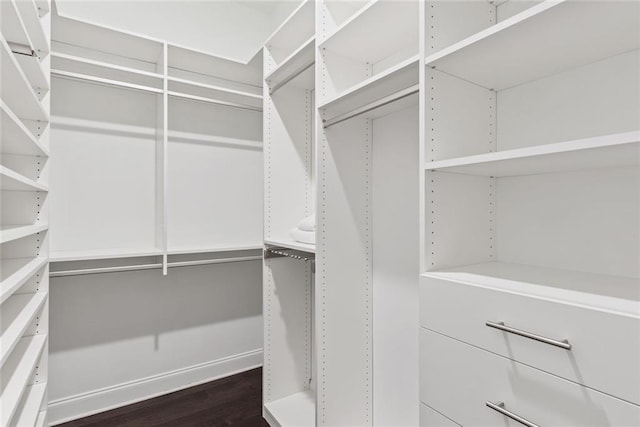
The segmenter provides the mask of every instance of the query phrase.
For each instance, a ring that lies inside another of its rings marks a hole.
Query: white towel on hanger
[[[291,229],[290,233],[293,239],[297,241],[302,243],[315,245],[315,231],[306,231],[295,228],[293,229]]]
[[[309,216],[300,221],[297,228],[302,231],[306,231],[311,232],[315,231],[316,227],[315,222],[315,214],[313,214]]]

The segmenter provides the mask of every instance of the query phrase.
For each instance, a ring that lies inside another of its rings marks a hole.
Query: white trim
[[[104,388],[68,397],[50,401],[48,407],[48,425],[51,426],[131,404],[222,378],[262,366],[263,355],[262,348],[208,362]]]

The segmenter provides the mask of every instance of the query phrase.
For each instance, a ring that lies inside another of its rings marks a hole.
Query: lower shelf
[[[40,414],[46,390],[46,383],[39,383],[27,387],[22,402],[15,415],[13,421],[13,426],[17,427],[28,426],[35,426]]]
[[[303,391],[266,404],[264,406],[264,417],[269,423],[271,427],[313,427],[316,425],[315,418],[315,395],[313,391]]]
[[[293,249],[315,254],[316,250],[316,246],[315,245],[298,242],[290,238],[279,239],[278,237],[274,239],[265,239],[264,242],[267,245],[282,247],[289,249]]]

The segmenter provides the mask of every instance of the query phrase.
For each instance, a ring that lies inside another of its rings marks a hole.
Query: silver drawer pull
[[[487,400],[486,406],[513,420],[514,420],[528,427],[540,427],[539,425],[529,421],[507,410],[503,402],[493,403]]]
[[[496,322],[486,321],[486,326],[490,327],[510,333],[531,339],[548,344],[565,349],[566,350],[571,350],[572,346],[566,339],[561,341],[548,338],[538,335],[517,329],[507,326],[502,322]]]

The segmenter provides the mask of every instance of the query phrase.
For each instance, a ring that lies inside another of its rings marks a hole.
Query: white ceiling
[[[175,44],[243,62],[249,62],[261,48],[264,42],[271,34],[299,4],[302,0],[212,0],[206,1],[196,0],[55,0],[59,16],[81,20],[121,30],[164,40]]]

